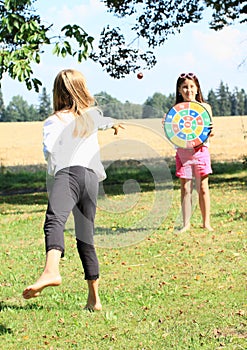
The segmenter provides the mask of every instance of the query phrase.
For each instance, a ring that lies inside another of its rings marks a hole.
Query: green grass
[[[45,191],[46,185],[46,170],[44,166],[40,165],[41,166],[36,166],[8,167],[10,168],[2,167],[0,169],[0,194],[8,194],[39,191]]]
[[[121,239],[123,234],[134,235],[130,228],[141,223],[141,231],[146,230],[143,237],[135,236],[131,245],[115,248],[107,248],[99,245],[97,249],[101,268],[100,295],[104,311],[91,313],[83,310],[86,300],[87,292],[80,261],[77,255],[75,241],[69,229],[65,232],[66,252],[65,258],[61,260],[61,271],[63,282],[61,287],[44,289],[41,297],[26,302],[21,296],[22,290],[37,278],[43,267],[45,256],[44,252],[43,223],[47,197],[45,192],[4,195],[0,197],[1,221],[1,297],[0,348],[9,350],[64,349],[94,350],[99,349],[129,350],[194,349],[247,349],[247,304],[246,293],[247,271],[247,170],[244,164],[214,164],[214,174],[210,177],[212,222],[216,231],[208,233],[200,229],[201,218],[198,207],[194,210],[191,231],[177,235],[173,229],[179,217],[179,202],[180,194],[178,181],[174,178],[172,189],[169,182],[163,186],[155,187],[149,169],[143,169],[141,165],[125,163],[110,168],[104,196],[100,196],[96,222],[102,231],[106,230],[111,241]],[[153,214],[156,220],[143,224],[143,218],[148,217],[157,191],[159,199],[167,196],[167,191],[172,191],[171,204],[167,211],[167,215],[162,222],[158,223],[159,210]],[[129,177],[137,179],[142,191],[137,199],[135,191],[124,196],[122,184]],[[26,179],[17,191],[38,188],[35,184],[40,175],[26,171]],[[3,192],[10,189],[14,192],[18,183],[19,171],[6,170],[1,179],[10,172],[14,174],[7,188],[0,188]],[[113,210],[125,203],[132,205],[114,215]],[[174,165],[171,163],[171,173],[174,177]],[[113,205],[110,210],[106,210],[111,201]],[[96,241],[101,232],[96,230]]]

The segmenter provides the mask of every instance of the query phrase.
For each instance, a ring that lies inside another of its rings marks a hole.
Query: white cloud
[[[193,36],[198,43],[200,50],[207,56],[214,60],[219,61],[227,65],[232,63],[232,61],[236,62],[236,59],[240,59],[244,54],[246,47],[246,43],[244,43],[244,33],[239,31],[236,27],[228,27],[218,32],[212,31],[214,30],[203,32],[197,30],[193,32]]]

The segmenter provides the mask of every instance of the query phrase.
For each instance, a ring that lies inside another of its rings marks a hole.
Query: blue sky
[[[178,75],[182,72],[194,72],[199,78],[203,92],[206,97],[210,88],[216,89],[219,85],[221,80],[228,85],[231,91],[234,87],[247,89],[247,63],[239,68],[238,66],[246,56],[247,50],[247,34],[245,25],[235,25],[218,32],[208,29],[208,20],[204,19],[198,24],[189,24],[182,29],[181,33],[170,37],[162,47],[156,49],[155,52],[158,62],[152,70],[143,71],[144,77],[141,81],[137,79],[136,74],[132,74],[121,80],[113,79],[98,65],[89,60],[79,64],[73,59],[69,57],[64,59],[51,55],[51,48],[47,48],[41,59],[41,64],[34,66],[33,69],[36,75],[43,83],[47,90],[51,94],[53,82],[58,71],[65,68],[74,68],[82,71],[88,82],[88,86],[93,95],[103,90],[123,102],[128,101],[135,103],[142,103],[156,92],[160,92],[166,95],[175,91],[175,86]],[[77,24],[81,26],[97,40],[98,35],[106,24],[117,25],[128,30],[132,23],[131,18],[120,20],[110,14],[99,0],[54,0],[49,2],[38,0],[35,5],[42,18],[46,20],[47,24],[54,23],[54,36],[57,28],[61,28],[66,24]],[[20,95],[31,104],[38,104],[38,95],[34,92],[28,92],[24,85],[5,76],[2,82],[3,97],[6,105],[14,95]],[[130,41],[135,37],[131,35]]]

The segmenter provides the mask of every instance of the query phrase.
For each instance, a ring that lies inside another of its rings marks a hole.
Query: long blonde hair
[[[63,111],[67,111],[72,113],[76,119],[76,125],[73,134],[74,137],[83,137],[88,135],[92,132],[94,127],[94,123],[87,111],[94,106],[95,102],[94,97],[90,93],[86,85],[86,81],[82,73],[76,70],[70,69],[66,69],[59,72],[56,77],[54,82],[53,93],[53,103],[54,113]]]

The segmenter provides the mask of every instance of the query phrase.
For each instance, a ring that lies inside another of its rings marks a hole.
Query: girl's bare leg
[[[204,228],[210,231],[213,231],[213,228],[211,227],[210,220],[210,196],[208,182],[208,177],[207,175],[198,180],[197,178],[197,188],[199,196],[199,204],[202,216],[203,225],[203,229]]]
[[[192,191],[193,189],[192,184],[192,180],[188,179],[182,179],[181,177],[180,181],[181,187],[181,201],[183,220],[183,226],[181,230],[180,231],[181,233],[186,231],[190,229],[190,220],[192,212]]]
[[[86,309],[93,311],[98,311],[102,310],[102,306],[100,300],[98,292],[99,279],[95,280],[87,280],[88,286],[88,295],[87,304],[85,308]]]
[[[34,284],[27,287],[23,292],[23,298],[28,299],[39,296],[43,289],[49,286],[57,286],[61,284],[61,277],[59,271],[59,263],[61,256],[61,251],[55,249],[49,250],[46,255],[46,264],[43,272],[39,278]]]

